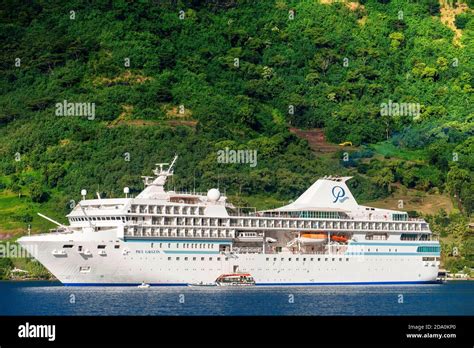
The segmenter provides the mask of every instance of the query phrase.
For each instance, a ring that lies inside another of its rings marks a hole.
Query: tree
[[[48,195],[46,191],[45,191],[40,183],[34,182],[29,187],[29,193],[31,198],[33,202],[41,203],[47,200],[48,199]]]
[[[47,168],[45,173],[46,179],[50,187],[56,187],[58,183],[64,176],[66,172],[64,168],[58,163],[54,163]]]
[[[448,173],[447,178],[447,186],[451,194],[458,195],[459,195],[463,186],[470,181],[470,175],[469,171],[460,168],[456,166],[453,166]]]
[[[5,257],[1,257],[0,260],[0,280],[3,280],[8,279],[9,274],[11,269],[13,266],[13,264],[10,258]]]
[[[372,177],[372,179],[375,183],[381,187],[386,188],[390,193],[390,184],[394,182],[394,176],[391,169],[386,167],[385,167],[380,170],[376,172],[375,176]]]
[[[472,15],[471,15],[467,13],[462,13],[455,16],[455,26],[459,29],[464,29],[467,25],[470,20]]]

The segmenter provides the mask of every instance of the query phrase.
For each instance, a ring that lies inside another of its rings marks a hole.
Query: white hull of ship
[[[53,238],[23,237],[20,244],[28,250],[59,280],[66,285],[135,285],[143,283],[164,286],[213,283],[221,274],[237,272],[251,273],[257,285],[298,285],[422,283],[435,282],[438,272],[439,262],[424,262],[421,255],[394,254],[388,255],[359,254],[355,255],[345,254],[294,254],[290,253],[268,254],[240,254],[226,255],[217,251],[186,251],[172,252],[157,248],[158,242],[153,245],[148,241],[118,242],[114,239],[109,241],[85,240],[72,242],[65,236],[56,241],[43,239],[56,239],[54,235]],[[74,244],[74,248],[63,249],[63,244]],[[79,243],[82,247],[84,252],[78,252],[77,247]],[[97,249],[98,244],[106,245],[105,249]],[[64,254],[58,255],[58,250],[65,250]],[[117,249],[113,248],[116,244],[121,246]]]

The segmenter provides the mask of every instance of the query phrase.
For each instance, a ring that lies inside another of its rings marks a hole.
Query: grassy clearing
[[[441,209],[445,210],[449,213],[456,210],[449,196],[440,194],[430,194],[415,190],[409,189],[399,189],[390,196],[383,199],[365,203],[365,205],[379,208],[406,211],[416,211],[425,215],[429,214],[432,215],[436,213]],[[399,201],[403,200],[403,208],[399,208]]]
[[[425,161],[426,155],[423,150],[410,150],[399,148],[391,143],[387,142],[380,142],[382,143],[374,144],[368,146],[379,154],[383,156],[398,158],[403,159],[408,161],[412,161],[416,162]]]
[[[5,190],[0,192],[0,234],[10,234],[16,237],[26,232],[29,224],[31,225],[32,232],[46,232],[50,229],[55,227],[55,225],[37,215],[38,211],[60,222],[66,222],[63,211],[57,207],[60,205],[60,197],[56,196],[51,197],[49,201],[43,204],[32,202],[28,196],[20,196],[10,191]]]

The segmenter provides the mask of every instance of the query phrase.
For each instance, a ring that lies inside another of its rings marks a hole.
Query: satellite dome
[[[220,191],[218,189],[214,188],[213,188],[208,191],[207,196],[208,200],[212,202],[217,202],[219,200],[220,196]]]

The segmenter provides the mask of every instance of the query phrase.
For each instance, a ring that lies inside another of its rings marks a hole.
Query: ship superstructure
[[[351,177],[326,177],[319,179],[292,203],[277,209],[258,211],[235,207],[215,187],[206,193],[165,191],[166,178],[172,176],[177,157],[169,164],[158,164],[152,177],[144,177],[145,189],[134,198],[82,199],[68,215],[69,226],[60,225],[55,232],[22,237],[18,241],[65,285],[137,285],[143,283],[154,285],[182,285],[213,282],[224,274],[242,272],[251,275],[257,285],[292,285],[398,283],[424,283],[436,281],[440,258],[440,243],[434,239],[427,223],[423,220],[409,218],[406,212],[368,207],[357,204],[346,183]]]

